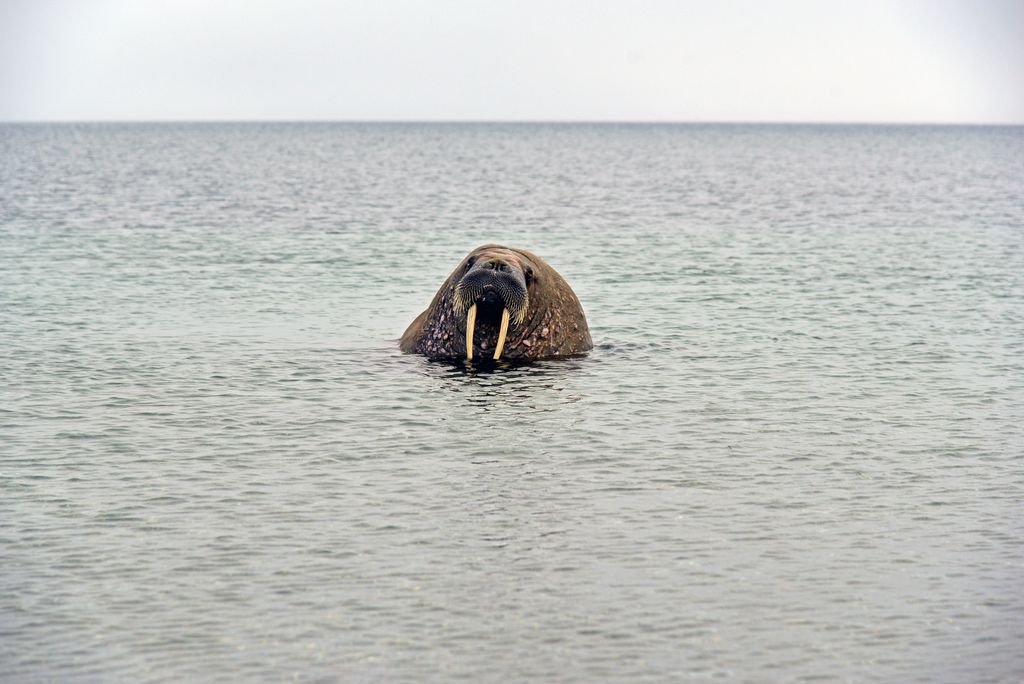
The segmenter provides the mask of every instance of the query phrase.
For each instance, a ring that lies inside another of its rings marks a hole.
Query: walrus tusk
[[[467,314],[466,331],[466,358],[471,361],[473,357],[473,342],[477,305],[474,303],[468,310]]]
[[[509,317],[510,317],[508,308],[503,308],[502,318],[499,333],[498,339],[493,358],[497,361],[500,357],[504,347],[509,323]]]

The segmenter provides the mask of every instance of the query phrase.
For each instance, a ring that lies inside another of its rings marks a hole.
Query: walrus
[[[533,360],[582,354],[593,347],[588,325],[579,300],[563,277],[543,260],[529,251],[488,244],[476,248],[465,257],[440,287],[428,308],[412,322],[401,337],[400,348],[402,352],[422,354],[432,359],[487,359]]]

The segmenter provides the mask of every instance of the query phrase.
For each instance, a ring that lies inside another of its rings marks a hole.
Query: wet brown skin
[[[549,265],[539,257],[527,251],[490,244],[478,247],[468,254],[445,280],[427,309],[412,322],[401,338],[400,347],[403,352],[421,354],[434,359],[466,359],[466,312],[457,310],[455,298],[456,286],[470,268],[484,260],[502,264],[524,276],[528,300],[525,320],[521,323],[511,322],[501,358],[512,360],[533,360],[582,354],[593,347],[586,319],[579,301],[569,284]],[[491,359],[498,339],[499,321],[495,315],[477,317],[473,343],[473,359]]]

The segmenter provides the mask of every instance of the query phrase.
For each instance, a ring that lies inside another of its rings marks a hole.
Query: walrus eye
[[[524,271],[525,279],[528,285],[534,278],[534,273],[531,267],[527,266]]]

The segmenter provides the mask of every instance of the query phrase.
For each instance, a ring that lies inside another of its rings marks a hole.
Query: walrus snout
[[[472,264],[456,285],[454,306],[457,314],[464,314],[473,304],[483,304],[486,308],[509,309],[513,323],[520,324],[525,318],[529,298],[526,278],[521,268],[498,259],[486,259]]]

